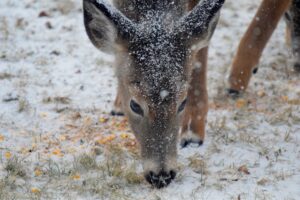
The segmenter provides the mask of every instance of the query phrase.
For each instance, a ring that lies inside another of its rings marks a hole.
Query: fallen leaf
[[[116,135],[115,134],[111,134],[111,135],[105,137],[97,140],[96,143],[99,144],[105,144],[114,140],[115,138],[116,140]]]
[[[67,149],[67,152],[71,154],[76,153],[77,152],[76,148],[72,147],[71,147]]]
[[[54,149],[52,152],[52,154],[59,156],[63,155],[62,154],[60,149]]]
[[[107,139],[103,138],[98,140],[95,142],[98,144],[106,144],[108,142]]]
[[[289,100],[288,96],[281,96],[281,99],[286,102]]]
[[[0,142],[3,142],[4,140],[4,136],[2,135],[0,135]]]
[[[92,119],[89,117],[85,117],[87,118],[84,118],[83,124],[86,126],[88,126],[92,125]]]
[[[5,156],[6,159],[10,159],[12,155],[10,152],[5,152],[4,156]]]
[[[34,172],[35,176],[40,176],[42,173],[43,172],[39,169],[36,169]]]
[[[239,167],[238,170],[239,172],[249,175],[250,173],[246,165],[243,165]]]
[[[246,106],[246,100],[244,99],[238,99],[236,102],[236,107],[238,108],[242,108]]]
[[[125,139],[129,137],[129,136],[127,133],[123,133],[119,136],[121,136],[121,138]]]
[[[100,117],[99,120],[100,123],[104,123],[108,121],[108,118]]]
[[[300,99],[290,99],[292,100],[288,100],[288,104],[293,105],[300,105]]]
[[[65,127],[69,129],[73,129],[78,128],[78,126],[70,124],[66,124]]]
[[[66,136],[62,135],[60,136],[59,137],[60,142],[61,141],[65,141],[66,140]]]
[[[257,94],[259,97],[263,97],[267,94],[262,90],[261,90],[257,92]]]
[[[49,17],[49,14],[45,11],[41,11],[38,16],[41,17]]]
[[[27,154],[29,151],[30,150],[24,147],[23,146],[19,152],[22,154]]]
[[[32,189],[31,187],[31,192],[36,194],[41,192],[40,191],[38,188],[33,187]]]
[[[77,120],[77,119],[81,118],[81,114],[78,112],[76,112],[72,117],[73,120]]]
[[[36,143],[32,143],[32,149],[36,149],[37,145]]]
[[[136,147],[137,144],[135,139],[130,139],[130,141],[126,141],[124,144],[124,146],[128,148],[132,148]]]
[[[109,141],[111,141],[115,139],[116,137],[116,135],[114,134],[112,134],[108,136],[107,139]]]
[[[40,117],[45,118],[49,115],[45,112],[41,112],[40,115]]]
[[[266,185],[267,182],[269,182],[269,180],[265,178],[260,179],[262,180],[257,181],[257,184],[260,185]]]
[[[72,179],[74,180],[78,180],[82,177],[78,174],[76,174],[72,176]]]

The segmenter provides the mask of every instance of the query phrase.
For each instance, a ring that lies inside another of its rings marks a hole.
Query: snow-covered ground
[[[290,51],[284,41],[285,23],[281,22],[264,52],[257,75],[252,78],[249,88],[244,96],[236,102],[225,95],[227,76],[232,58],[240,38],[254,14],[260,1],[228,0],[222,11],[220,22],[211,43],[208,72],[208,82],[210,101],[210,109],[208,117],[206,140],[202,147],[190,147],[179,150],[179,172],[175,181],[166,188],[161,190],[153,189],[142,177],[137,147],[125,118],[109,116],[116,91],[116,82],[111,65],[113,57],[96,50],[87,38],[83,25],[81,1],[69,0],[22,0],[0,0],[0,199],[173,199],[261,199],[296,200],[300,197],[300,75],[292,71]]]

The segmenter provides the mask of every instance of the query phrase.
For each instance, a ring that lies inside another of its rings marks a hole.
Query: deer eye
[[[186,105],[187,101],[187,99],[185,99],[181,104],[178,109],[178,113],[182,112],[184,109]]]
[[[130,107],[132,111],[139,115],[143,116],[143,111],[140,105],[138,104],[133,100],[131,100],[130,103]]]

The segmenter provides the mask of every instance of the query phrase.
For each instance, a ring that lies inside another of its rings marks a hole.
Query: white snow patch
[[[162,90],[161,92],[160,90],[160,96],[163,101],[169,94],[170,93],[166,90]]]

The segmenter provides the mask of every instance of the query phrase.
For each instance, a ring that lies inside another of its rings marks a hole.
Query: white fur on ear
[[[91,3],[87,1],[84,1],[84,22],[86,29],[88,35],[92,43],[99,49],[107,53],[113,53],[115,50],[115,42],[117,38],[117,31],[115,27],[105,15],[100,11]]]
[[[209,24],[207,31],[201,35],[199,38],[198,37],[194,43],[193,41],[192,50],[198,51],[202,49],[203,48],[208,46],[212,36],[213,36],[215,29],[217,25],[219,19],[220,13],[218,13],[211,21]]]

